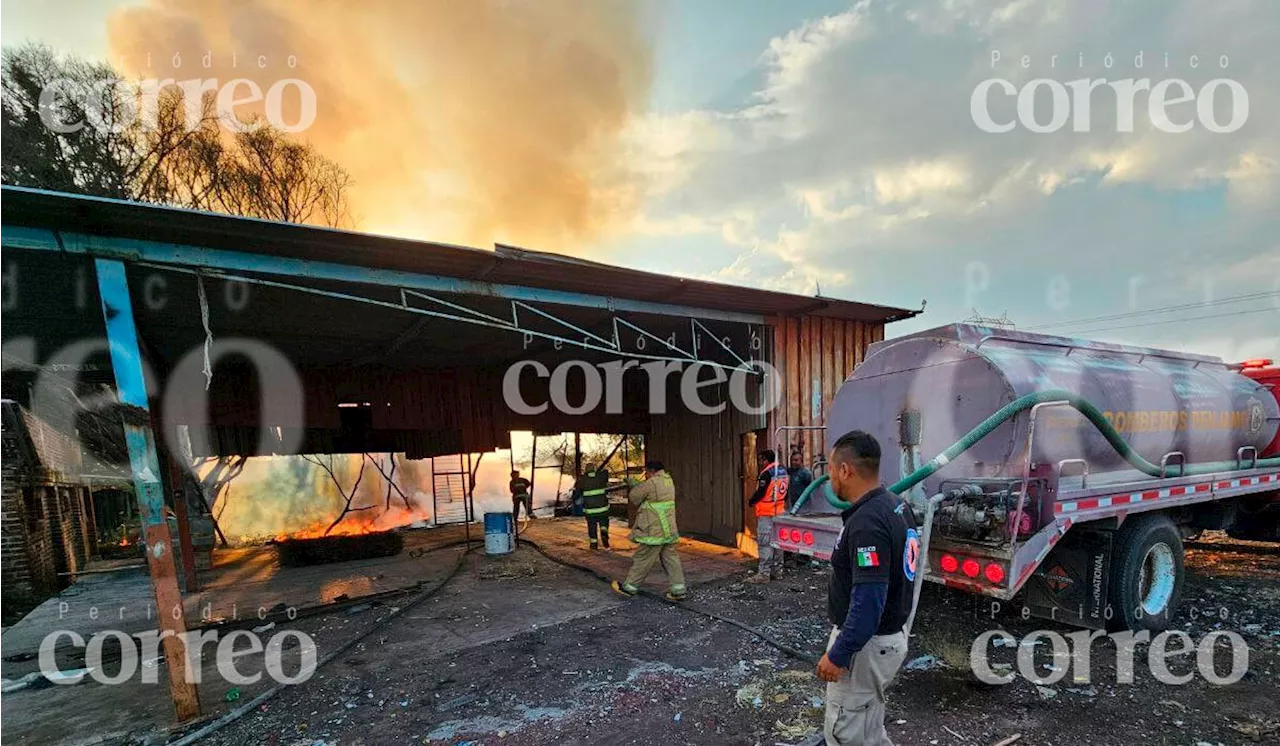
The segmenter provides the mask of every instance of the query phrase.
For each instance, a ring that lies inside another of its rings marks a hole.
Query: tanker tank
[[[1181,452],[1187,463],[1236,459],[1241,447],[1254,447],[1260,454],[1280,430],[1280,404],[1265,386],[1232,370],[1220,358],[1051,336],[958,323],[877,343],[832,401],[827,420],[828,449],[837,437],[856,428],[873,434],[882,444],[882,477],[887,485],[946,449],[998,409],[1024,395],[1056,388],[1073,392],[1093,403],[1128,443],[1141,455],[1157,465],[1170,452]],[[1131,468],[1090,422],[1070,407],[1042,408],[1036,416],[1032,463],[1053,465],[1068,459],[1085,459],[1091,474]],[[969,477],[1020,477],[1025,469],[1031,411],[1012,417],[923,484],[926,494],[937,492],[941,481]],[[1169,460],[1174,473],[1178,459]]]

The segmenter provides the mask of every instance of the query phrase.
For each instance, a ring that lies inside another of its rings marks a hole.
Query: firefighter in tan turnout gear
[[[662,462],[648,461],[645,466],[646,479],[630,491],[629,501],[635,512],[631,540],[639,545],[629,573],[624,581],[613,581],[612,588],[619,593],[628,596],[634,596],[655,564],[660,562],[668,578],[670,590],[666,595],[667,599],[675,601],[683,600],[687,593],[682,565],[676,549],[679,536],[676,520],[675,489],[670,475],[666,473]]]

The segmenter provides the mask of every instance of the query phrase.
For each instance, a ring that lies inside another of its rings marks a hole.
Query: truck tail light
[[[964,560],[961,567],[963,573],[966,577],[973,578],[977,578],[981,570],[980,563],[975,559],[969,558]]]
[[[790,530],[790,540],[794,543],[799,544],[802,539],[802,535],[799,529],[794,528]]]
[[[1005,578],[1005,571],[1002,566],[996,563],[990,563],[985,566],[984,574],[987,580],[993,584],[1001,584]]]
[[[940,559],[940,566],[943,571],[947,573],[955,573],[959,568],[960,562],[955,556],[948,554],[943,554]]]
[[[788,539],[789,533],[787,528],[783,527],[778,530],[778,536],[779,540],[785,541]]]
[[[802,536],[803,542],[805,545],[810,546],[814,545],[815,541],[813,533],[810,531],[805,531]]]

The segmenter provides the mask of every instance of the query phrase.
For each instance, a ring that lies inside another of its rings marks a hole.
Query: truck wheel
[[[1159,632],[1167,627],[1179,603],[1184,576],[1184,549],[1177,526],[1164,514],[1131,517],[1123,526],[1116,538],[1117,553],[1110,581],[1110,596],[1112,615],[1109,625],[1112,629]]]

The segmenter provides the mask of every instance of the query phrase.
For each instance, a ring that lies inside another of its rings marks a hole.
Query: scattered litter
[[[680,722],[682,718],[682,712],[679,712],[674,716],[673,721],[676,722]]]
[[[91,668],[82,668],[65,671],[58,671],[51,674],[44,674],[42,677],[55,684],[77,684],[83,682],[87,676],[93,669]],[[35,688],[39,684],[34,682],[30,685]]]
[[[762,684],[758,683],[750,683],[738,689],[735,696],[735,700],[738,706],[749,706],[757,708],[761,707],[763,698],[764,688]]]
[[[237,687],[233,687],[227,691],[224,698],[226,702],[232,702],[240,699],[241,693],[240,689]]]
[[[1280,722],[1251,720],[1249,721],[1239,721],[1228,723],[1231,729],[1247,737],[1252,741],[1260,743],[1266,741],[1269,736],[1280,735]]]
[[[1043,700],[1050,700],[1054,698],[1058,695],[1058,691],[1052,688],[1043,686],[1037,686],[1036,688]]]
[[[1010,637],[997,637],[992,640],[993,646],[998,648],[1011,647],[1017,647],[1018,644],[1016,640]]]
[[[269,622],[269,623],[256,627],[254,627],[252,631],[256,634],[261,634],[268,631],[272,629],[276,626],[276,622]]]
[[[371,603],[366,602],[364,603],[356,604],[347,610],[348,615],[353,615],[361,613],[368,610],[372,607]]]
[[[825,705],[823,698],[815,695],[810,698],[810,706],[815,709],[824,709]]]
[[[1185,712],[1189,709],[1185,704],[1174,700],[1160,700],[1159,704],[1164,706],[1175,707]]]
[[[437,706],[437,711],[444,712],[459,708],[471,703],[478,699],[478,695],[473,693],[459,696],[445,702]]]
[[[905,666],[905,670],[916,671],[927,671],[947,667],[943,661],[935,656],[931,655],[923,655],[908,662]]]
[[[1067,688],[1067,692],[1069,693],[1091,697],[1097,696],[1098,691],[1095,687],[1091,686],[1087,688]]]
[[[779,719],[775,721],[774,730],[775,735],[788,741],[792,741],[804,738],[814,732],[816,725],[801,717],[791,722],[785,722]]]
[[[786,681],[798,681],[811,682],[815,677],[811,671],[803,671],[791,669],[777,673],[776,679]]]
[[[784,693],[780,693],[773,696],[773,701],[780,704],[786,702],[790,699],[790,695]]]
[[[1009,746],[1022,738],[1022,733],[1018,733],[994,743],[993,746]]]
[[[903,719],[899,719],[895,721],[895,724],[900,725],[904,725],[908,722],[907,721]]]

